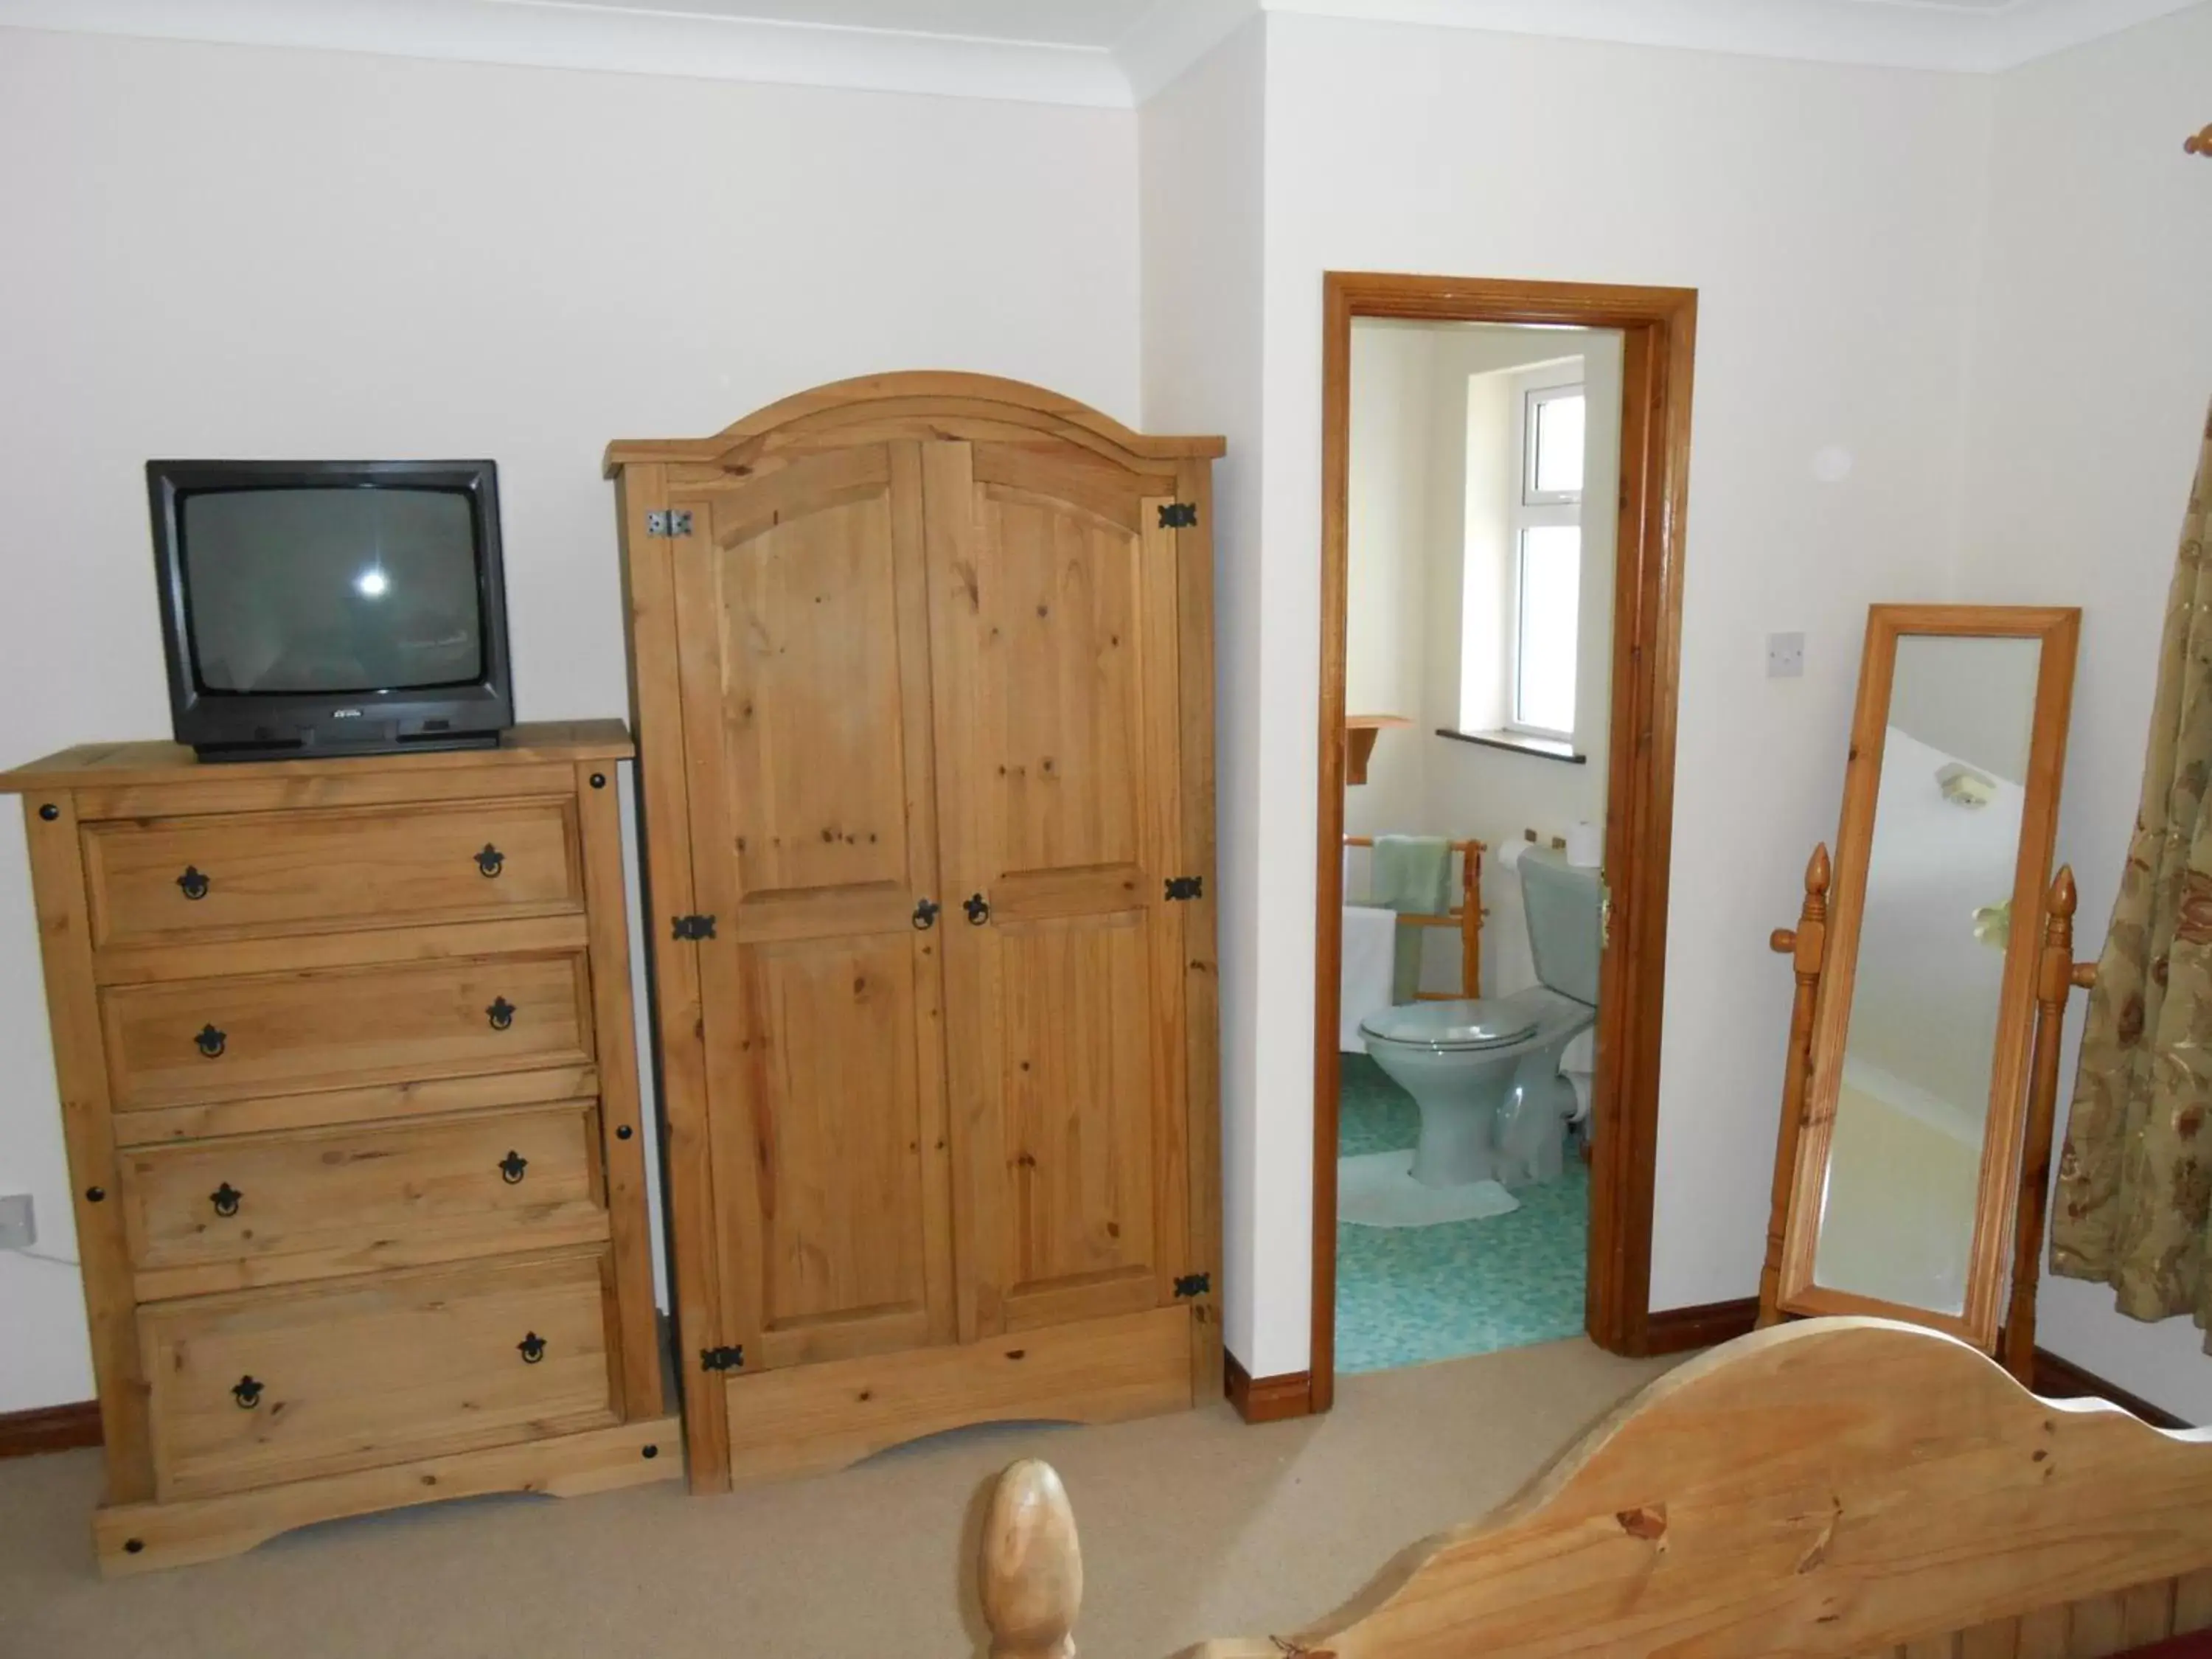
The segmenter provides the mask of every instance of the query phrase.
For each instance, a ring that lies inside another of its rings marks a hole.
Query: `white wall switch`
[[[0,1250],[27,1249],[36,1243],[36,1237],[32,1194],[27,1194],[0,1195]]]
[[[1805,635],[1802,632],[1770,634],[1767,637],[1767,660],[1766,673],[1768,678],[1800,678],[1804,672]]]

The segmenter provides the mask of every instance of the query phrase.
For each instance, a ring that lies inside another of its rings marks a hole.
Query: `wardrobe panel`
[[[763,946],[746,951],[742,1050],[750,1058],[749,1145],[732,1149],[756,1160],[764,1191],[759,1273],[763,1358],[774,1364],[864,1350],[826,1326],[866,1323],[902,1346],[921,1339],[930,1278],[923,1206],[925,1091],[917,1072],[917,1018],[909,938],[883,935]]]
[[[1000,822],[999,875],[1138,863],[1139,793],[1129,785],[1140,756],[1137,537],[1121,525],[1025,493],[986,484],[976,490],[983,544],[993,552],[992,580],[984,591],[983,624],[995,647],[985,651],[982,693],[1001,781],[993,795]]]
[[[780,892],[889,884],[904,891],[909,860],[905,828],[902,702],[888,477],[831,489],[815,503],[784,500],[786,516],[761,518],[742,492],[717,508],[714,556],[720,572],[718,617],[726,678],[722,717],[728,727],[732,821],[741,895],[749,899]]]
[[[1009,1324],[1020,1322],[1020,1303],[1054,1292],[1113,1288],[1121,1280],[1145,1280],[1149,1306],[1156,1243],[1148,1047],[1152,1013],[1145,912],[1138,910],[1006,927],[1003,931],[1003,1121],[1012,1188],[1006,1286]]]

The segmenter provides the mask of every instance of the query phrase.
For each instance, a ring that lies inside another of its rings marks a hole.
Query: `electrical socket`
[[[0,1195],[0,1250],[18,1250],[30,1249],[36,1242],[33,1194],[28,1194]]]
[[[1769,634],[1767,637],[1767,678],[1799,678],[1804,674],[1805,635],[1802,632]]]

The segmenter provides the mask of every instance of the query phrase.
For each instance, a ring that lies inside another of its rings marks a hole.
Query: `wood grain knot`
[[[1617,1519],[1623,1531],[1632,1536],[1646,1540],[1657,1540],[1664,1538],[1668,1525],[1665,1505],[1661,1504],[1643,1506],[1617,1512]]]

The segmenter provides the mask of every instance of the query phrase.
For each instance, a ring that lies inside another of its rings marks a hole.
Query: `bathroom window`
[[[1514,561],[1510,688],[1511,730],[1542,737],[1571,740],[1575,726],[1586,398],[1582,384],[1531,386],[1523,392],[1517,426],[1521,486],[1513,516]]]

